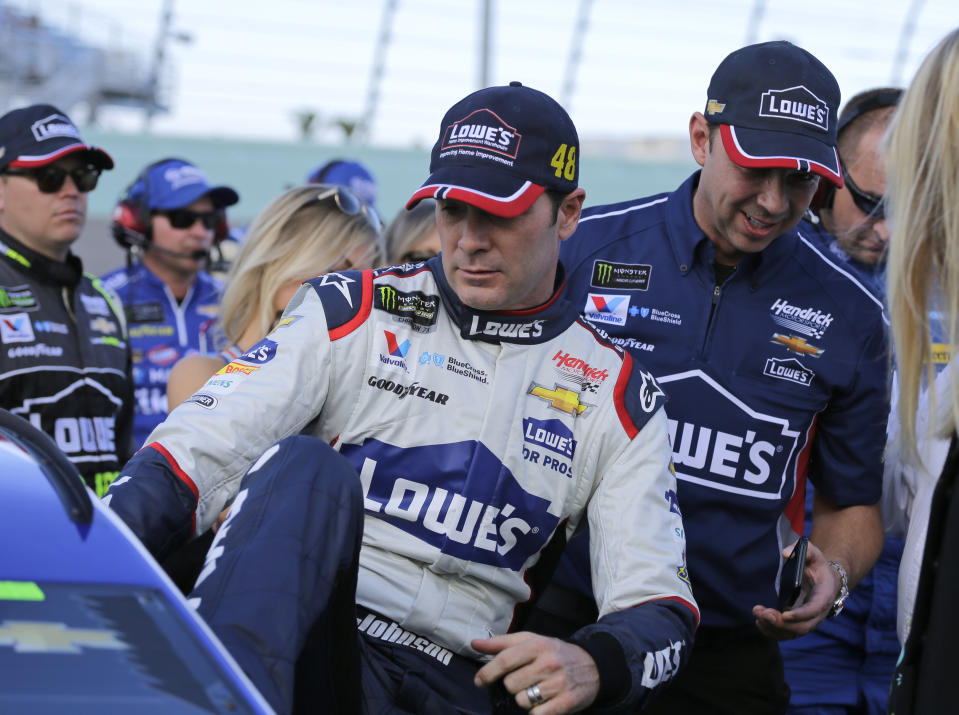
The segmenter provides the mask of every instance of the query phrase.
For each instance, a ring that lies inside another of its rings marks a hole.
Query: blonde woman
[[[351,269],[366,269],[382,263],[385,254],[381,233],[381,222],[372,209],[344,187],[320,184],[312,184],[289,189],[271,202],[251,224],[244,243],[230,271],[220,309],[220,331],[226,347],[219,356],[190,356],[179,361],[172,370],[167,387],[168,402],[171,410],[191,395],[225,364],[250,348],[266,336],[302,282],[322,273]]]
[[[909,525],[899,579],[899,631],[904,647],[890,693],[889,712],[898,714],[956,712],[953,692],[955,635],[959,634],[959,618],[955,607],[959,589],[959,495],[953,496],[959,470],[959,443],[956,439],[956,426],[959,422],[959,380],[954,379],[956,360],[936,376],[934,370],[932,309],[936,309],[951,355],[956,356],[959,313],[959,30],[952,31],[927,56],[902,101],[887,140],[888,185],[892,219],[892,235],[888,265],[889,294],[897,370],[898,403],[890,423],[890,438],[886,464],[886,492],[895,493],[908,512]]]

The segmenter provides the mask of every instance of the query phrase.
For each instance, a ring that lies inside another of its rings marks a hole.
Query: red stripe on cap
[[[841,174],[820,163],[804,158],[785,156],[763,157],[756,157],[745,153],[739,145],[730,125],[720,125],[720,131],[725,149],[731,160],[738,165],[750,168],[786,168],[804,170],[804,165],[808,165],[809,170],[826,178],[840,188],[844,185],[843,179]],[[839,159],[837,151],[833,148],[837,168],[839,165]]]
[[[424,198],[430,198],[460,201],[476,207],[491,214],[505,218],[514,218],[526,212],[545,191],[545,187],[534,183],[528,182],[521,190],[506,198],[497,197],[461,186],[443,185],[433,185],[422,187],[415,193],[407,203],[407,209]]]
[[[75,144],[61,149],[48,155],[19,157],[10,163],[9,166],[20,168],[28,168],[42,166],[48,164],[74,152],[81,151],[90,151],[91,147],[84,144]]]

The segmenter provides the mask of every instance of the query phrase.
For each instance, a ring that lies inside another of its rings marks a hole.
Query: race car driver
[[[578,185],[578,138],[571,120],[554,99],[513,82],[472,93],[448,110],[432,153],[431,174],[407,205],[435,197],[443,253],[425,264],[318,276],[299,289],[274,332],[211,379],[162,424],[109,492],[110,504],[156,555],[209,526],[232,500],[194,594],[202,613],[273,704],[283,711],[311,696],[342,712],[393,712],[490,712],[490,695],[540,714],[566,712],[590,706],[637,707],[681,669],[699,616],[685,567],[683,525],[675,494],[661,390],[646,370],[581,320],[557,260],[560,242],[574,232],[585,193]],[[521,631],[524,607],[555,548],[587,520],[593,531],[593,576],[600,620],[562,641]]]
[[[120,301],[98,279],[83,272],[81,260],[69,250],[80,235],[86,220],[87,194],[95,188],[102,171],[114,168],[113,159],[105,152],[84,142],[70,118],[54,106],[38,104],[11,111],[0,118],[0,406],[27,420],[53,438],[59,448],[71,459],[89,486],[102,496],[130,454],[129,445],[133,419],[130,371],[130,353]]]

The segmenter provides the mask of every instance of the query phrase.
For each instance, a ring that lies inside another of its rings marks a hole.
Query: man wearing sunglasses
[[[237,203],[239,196],[231,187],[211,185],[202,170],[187,161],[172,158],[158,161],[146,167],[132,183],[115,210],[113,228],[115,239],[128,250],[128,265],[105,275],[104,283],[119,294],[127,314],[132,348],[135,401],[134,447],[139,448],[152,430],[167,414],[166,385],[170,370],[177,360],[190,352],[214,353],[212,331],[218,311],[220,284],[204,270],[215,240],[223,237],[226,229],[225,208]]]
[[[406,205],[435,197],[443,254],[417,265],[324,274],[300,287],[273,333],[223,369],[160,425],[108,494],[111,506],[156,555],[211,525],[227,503],[232,503],[193,593],[199,609],[278,712],[490,713],[491,707],[561,714],[595,706],[639,707],[681,670],[698,616],[685,568],[683,529],[675,494],[662,392],[648,372],[579,319],[579,298],[569,295],[558,249],[577,224],[585,192],[578,186],[579,140],[569,115],[550,97],[517,82],[476,91],[451,107],[441,124],[427,179]],[[587,519],[593,527],[595,597],[601,618],[564,641],[522,631],[527,606],[562,543]]]
[[[0,118],[0,406],[30,421],[51,436],[62,451],[74,462],[87,484],[102,496],[128,455],[132,420],[130,353],[120,302],[99,280],[83,272],[81,262],[69,249],[82,231],[86,217],[87,193],[95,188],[101,171],[114,168],[113,160],[104,150],[85,144],[73,122],[56,107],[41,104],[11,111]]]
[[[894,114],[903,90],[895,88],[877,88],[857,94],[846,103],[838,119],[838,149],[843,169],[844,184],[841,188],[823,187],[814,199],[807,220],[799,226],[829,250],[831,255],[850,267],[878,297],[884,297],[886,249],[889,238],[889,229],[884,211],[885,165],[881,153],[883,136]]]

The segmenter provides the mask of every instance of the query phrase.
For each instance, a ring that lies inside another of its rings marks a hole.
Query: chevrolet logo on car
[[[775,332],[770,342],[782,345],[792,352],[802,355],[806,355],[817,358],[820,357],[824,350],[814,345],[808,344],[805,339],[794,335],[786,336]]]

